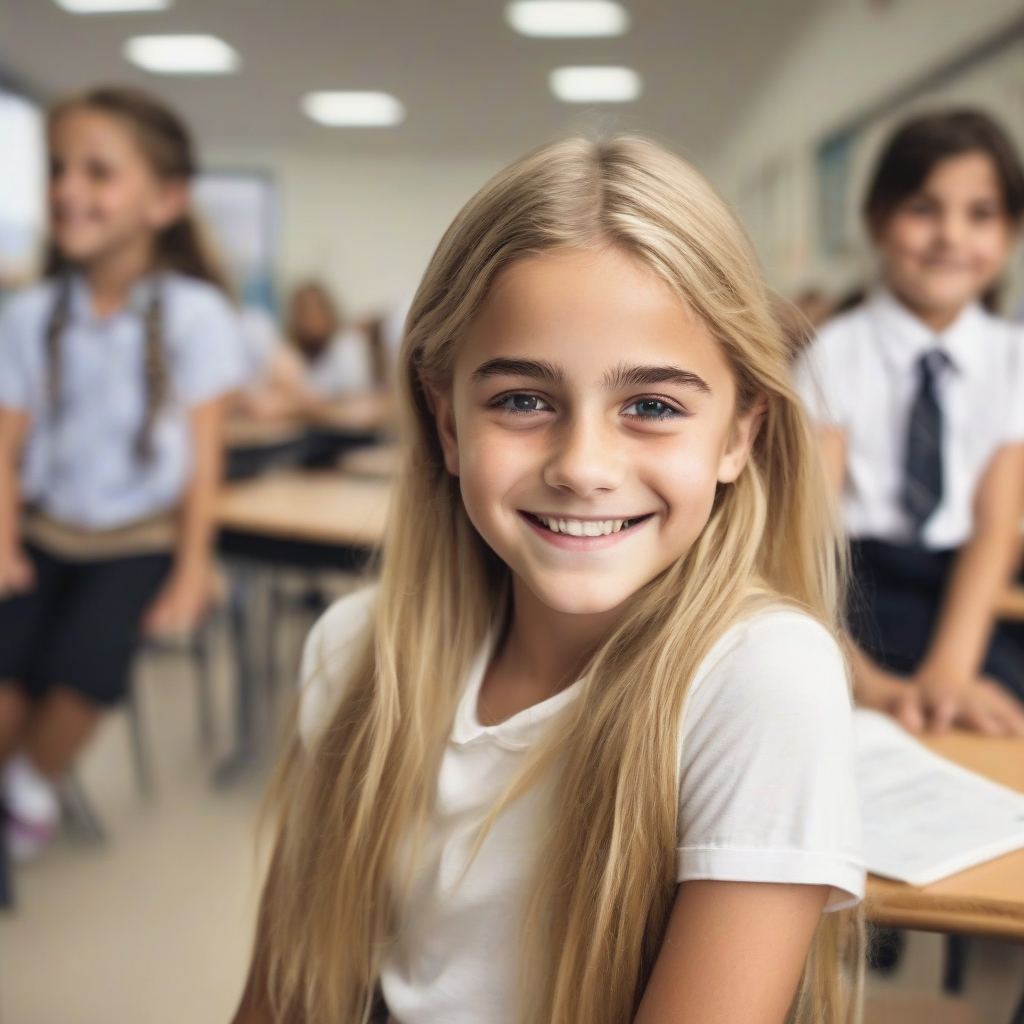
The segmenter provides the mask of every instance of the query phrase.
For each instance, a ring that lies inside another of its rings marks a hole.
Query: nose
[[[939,219],[939,240],[944,247],[955,248],[963,240],[967,226],[967,219],[965,215],[955,210],[946,210]]]
[[[552,447],[543,472],[543,479],[548,486],[586,498],[602,491],[614,490],[623,482],[625,459],[614,430],[604,423],[599,415],[588,416],[581,413],[568,419],[552,434]]]

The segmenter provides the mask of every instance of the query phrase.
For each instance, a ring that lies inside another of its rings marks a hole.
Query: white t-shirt
[[[331,398],[347,393],[371,390],[374,386],[374,374],[368,339],[361,330],[347,329],[336,334],[325,349],[308,366],[306,378],[307,386],[322,398]]]
[[[912,524],[901,504],[910,411],[918,385],[916,362],[928,349],[944,351],[949,361],[938,380],[938,396],[943,412],[943,499],[925,524],[921,540],[932,550],[960,547],[973,533],[973,502],[982,475],[999,446],[1024,442],[1024,333],[1020,326],[987,314],[978,304],[968,307],[946,331],[936,334],[884,290],[856,309],[827,323],[798,365],[795,380],[815,423],[844,431],[847,439],[847,470],[843,501],[844,524],[850,537],[906,544],[913,542]]]
[[[865,874],[855,778],[852,716],[843,661],[835,642],[821,625],[800,612],[779,608],[761,612],[729,629],[698,669],[683,717],[679,773],[678,880],[710,879],[829,885],[829,910],[848,906],[863,896]],[[519,933],[544,822],[546,784],[540,784],[500,815],[467,870],[479,826],[551,718],[578,695],[583,681],[493,727],[479,724],[476,701],[492,648],[487,644],[469,674],[440,770],[437,801],[417,871],[408,920],[383,962],[380,984],[392,1018],[401,1024],[512,1024],[516,1019]],[[350,665],[372,620],[375,588],[346,596],[327,611],[312,630],[304,650],[299,728],[307,747],[315,743],[341,699]]]

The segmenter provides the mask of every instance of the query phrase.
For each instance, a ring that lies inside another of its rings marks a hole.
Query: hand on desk
[[[855,696],[858,705],[882,711],[894,718],[911,733],[943,733],[955,726],[988,735],[1024,735],[1024,707],[996,681],[987,677],[980,677],[959,686],[946,685],[926,675],[907,678],[874,667],[856,673]]]

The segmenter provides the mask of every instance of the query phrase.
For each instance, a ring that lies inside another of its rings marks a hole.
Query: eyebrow
[[[664,383],[670,383],[689,388],[710,396],[713,391],[705,380],[695,373],[672,365],[633,365],[622,364],[606,376],[604,384],[610,390],[621,390],[633,387],[649,386]]]
[[[548,382],[558,386],[564,384],[565,376],[561,369],[547,362],[536,360],[509,358],[496,358],[483,363],[472,373],[472,382],[478,383],[492,377],[505,376],[524,377]]]

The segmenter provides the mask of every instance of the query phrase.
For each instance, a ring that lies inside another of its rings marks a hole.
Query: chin
[[[611,587],[573,579],[561,581],[526,581],[538,600],[555,612],[570,615],[596,615],[613,611],[635,594],[641,587]]]

